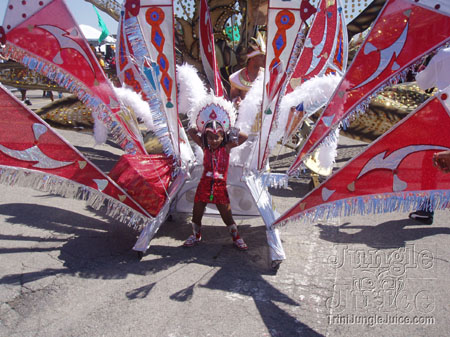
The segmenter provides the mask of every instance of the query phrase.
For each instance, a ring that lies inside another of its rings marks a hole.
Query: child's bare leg
[[[249,248],[248,247],[244,241],[239,235],[237,228],[237,226],[234,221],[233,216],[232,218],[231,205],[229,204],[218,204],[216,205],[218,209],[222,219],[226,225],[232,237],[233,241],[237,248],[241,249],[242,250],[246,250]]]
[[[235,223],[233,218],[232,216],[231,205],[229,204],[216,204],[217,209],[218,209],[222,219],[224,222],[226,226],[230,226],[234,224]]]
[[[201,221],[206,207],[206,203],[201,202],[198,202],[194,203],[193,211],[192,224],[191,222],[193,233],[193,234],[189,236],[189,238],[185,241],[184,246],[189,247],[193,246],[201,241]]]
[[[203,202],[195,202],[193,208],[193,213],[192,222],[198,225],[199,226],[201,226],[202,217],[203,217],[205,209],[207,204]]]

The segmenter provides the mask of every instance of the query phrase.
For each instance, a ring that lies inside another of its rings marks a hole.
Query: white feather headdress
[[[215,96],[212,91],[208,93],[203,82],[200,78],[195,68],[187,63],[181,66],[177,66],[178,97],[179,103],[179,112],[187,114],[190,123],[190,127],[195,127],[201,131],[205,123],[210,120],[217,120],[224,126],[225,130],[234,125],[236,120],[236,112],[231,102],[221,97]]]

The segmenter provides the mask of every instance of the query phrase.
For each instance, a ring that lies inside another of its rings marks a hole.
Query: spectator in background
[[[44,90],[43,92],[43,96],[41,97],[46,97],[50,98],[53,103],[54,100],[53,92],[52,91],[48,91]]]
[[[420,88],[424,90],[436,87],[441,91],[450,85],[450,48],[444,48],[439,51],[431,60],[424,70],[419,72],[416,77],[416,81]],[[423,224],[431,225],[433,222],[434,210],[430,199],[426,199],[419,207],[419,209],[409,214],[409,218],[417,221]],[[433,164],[446,173],[450,172],[450,151],[443,151],[435,154],[433,158]]]
[[[29,98],[26,97],[26,91],[28,90],[21,88],[18,89],[21,94],[21,101],[22,101],[27,105],[31,106],[32,104]]]
[[[266,47],[262,34],[258,33],[257,38],[252,38],[253,42],[249,44],[249,48],[247,51],[247,61],[246,66],[230,75],[229,79],[231,87],[230,92],[230,98],[237,108],[241,101],[245,96],[258,76],[260,71],[264,71]]]
[[[103,55],[101,53],[97,53],[96,55],[99,62],[99,63],[104,70],[105,68],[105,61]]]

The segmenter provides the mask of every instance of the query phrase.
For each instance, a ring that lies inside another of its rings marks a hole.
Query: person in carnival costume
[[[230,92],[230,98],[237,107],[240,103],[252,86],[261,71],[264,71],[266,48],[263,36],[258,31],[257,38],[252,38],[252,42],[250,43],[247,55],[247,63],[245,67],[231,74],[229,80],[231,85]]]
[[[229,127],[229,118],[227,113],[222,106],[212,103],[205,106],[198,115],[197,124],[200,128],[194,127],[189,129],[188,133],[193,141],[203,149],[203,173],[196,192],[194,201],[192,223],[193,234],[185,241],[184,246],[189,247],[193,246],[201,241],[201,223],[207,204],[211,203],[215,204],[220,214],[222,219],[227,227],[233,240],[234,245],[241,250],[247,250],[248,248],[245,242],[239,235],[237,227],[232,215],[230,201],[227,189],[227,177],[230,153],[231,149],[240,145],[247,140],[247,135],[239,131],[238,128]]]
[[[424,90],[436,87],[440,90],[447,88],[450,84],[450,76],[448,75],[450,70],[450,47],[439,50],[433,57],[425,69],[420,72],[416,75],[416,81],[420,88]],[[434,211],[432,203],[430,199],[426,199],[421,204],[417,210],[409,214],[409,218],[423,224],[430,225],[433,223]],[[433,164],[441,170],[446,173],[450,172],[450,151],[444,151],[439,153],[435,153],[433,157]]]

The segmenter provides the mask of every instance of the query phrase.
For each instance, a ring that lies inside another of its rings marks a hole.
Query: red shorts
[[[195,202],[200,202],[218,204],[229,204],[230,202],[226,186],[226,180],[214,180],[212,191],[213,199],[210,199],[211,193],[211,189],[212,177],[202,177],[197,188],[195,196]]]

